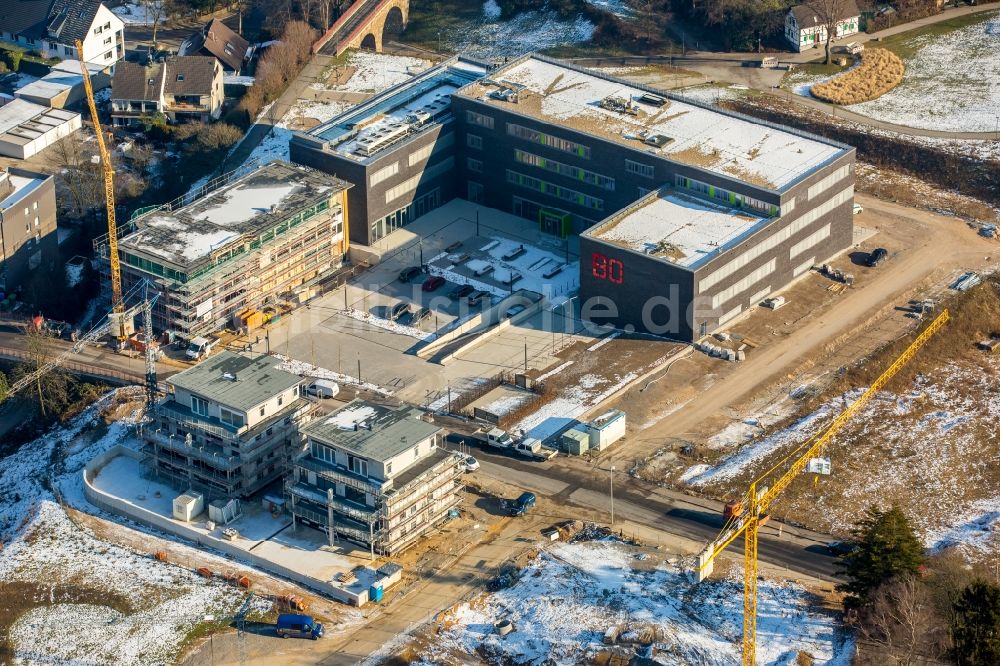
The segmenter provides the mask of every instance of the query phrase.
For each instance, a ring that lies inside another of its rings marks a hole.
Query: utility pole
[[[615,467],[611,465],[610,472],[610,502],[611,524],[613,526],[615,521],[614,520],[614,507],[613,484],[613,478]]]

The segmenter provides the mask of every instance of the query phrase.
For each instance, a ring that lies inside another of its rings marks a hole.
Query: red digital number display
[[[623,263],[619,260],[608,257],[595,251],[592,256],[592,275],[596,278],[609,281],[614,284],[622,284],[624,280],[624,268]]]

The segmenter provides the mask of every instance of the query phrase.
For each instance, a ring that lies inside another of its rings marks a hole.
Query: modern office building
[[[298,429],[310,419],[316,405],[302,396],[304,379],[275,367],[280,362],[269,356],[251,358],[224,351],[193,367],[166,379],[170,394],[157,405],[154,422],[142,429],[143,452],[147,454],[147,462],[155,472],[218,499],[245,498],[283,476],[292,455],[300,450],[303,438]]]
[[[313,169],[275,160],[185,203],[186,199],[147,211],[122,227],[123,234],[118,245],[125,291],[145,278],[153,282],[161,293],[152,314],[155,331],[173,331],[188,337],[234,325],[233,316],[251,309],[258,310],[281,299],[295,300],[330,270],[339,267],[347,250],[346,229],[348,219],[345,193],[351,185]],[[97,255],[107,260],[107,237],[97,240]]]
[[[58,259],[56,200],[53,176],[14,168],[0,169],[0,291],[11,293],[24,284],[34,271],[54,272]]]
[[[353,240],[368,245],[431,207],[408,208],[433,191],[435,205],[454,195],[537,222],[540,230],[557,238],[580,237],[581,300],[591,321],[688,341],[713,331],[820,262],[851,246],[855,150],[850,146],[617,79],[542,56],[528,55],[487,73],[454,59],[305,135],[299,134],[291,142],[292,158],[341,176],[356,184],[351,196],[364,207],[369,229],[359,229]],[[469,81],[455,91],[456,76]]]
[[[319,169],[355,184],[348,196],[352,219],[350,242],[370,245],[416,218],[454,198],[466,196],[458,187],[456,155],[456,122],[452,113],[451,94],[485,74],[486,67],[463,59],[453,58],[305,133],[296,133],[289,144],[292,161]]]
[[[391,554],[398,552],[446,518],[448,511],[460,501],[461,475],[464,470],[463,456],[439,447],[443,433],[441,428],[428,421],[420,410],[408,406],[394,407],[355,399],[342,408],[313,421],[304,428],[308,443],[305,452],[293,459],[291,473],[286,479],[286,491],[295,521],[323,531],[332,543],[339,537],[370,546],[378,554]]]

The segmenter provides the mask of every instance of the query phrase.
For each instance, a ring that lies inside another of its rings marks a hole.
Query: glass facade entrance
[[[370,243],[373,243],[411,222],[415,219],[435,209],[441,205],[440,190],[436,188],[429,192],[416,198],[409,204],[372,223],[371,228]]]

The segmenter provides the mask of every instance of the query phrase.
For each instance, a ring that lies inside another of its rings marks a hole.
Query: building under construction
[[[269,305],[281,300],[297,300],[308,296],[309,288],[325,273],[340,266],[348,248],[346,193],[351,184],[310,168],[276,160],[239,177],[224,180],[220,186],[193,200],[186,198],[142,213],[120,231],[119,251],[124,289],[147,278],[162,292],[153,312],[153,329],[189,337],[229,327],[239,328]],[[98,242],[98,256],[108,258],[107,246]]]

